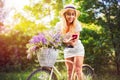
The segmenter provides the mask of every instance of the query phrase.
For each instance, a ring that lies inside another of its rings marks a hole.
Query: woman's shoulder
[[[81,22],[79,21],[77,21],[76,26],[80,26],[81,28]]]
[[[77,21],[76,26],[76,30],[78,31],[82,31],[82,29],[81,22]]]

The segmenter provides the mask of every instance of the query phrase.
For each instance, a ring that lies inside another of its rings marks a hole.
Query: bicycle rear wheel
[[[83,68],[83,73],[85,78],[90,78],[88,79],[93,78],[94,73],[94,69],[89,65],[88,64],[84,64],[82,70]]]
[[[27,80],[49,80],[51,72],[51,69],[45,68],[38,68],[38,69],[34,71],[28,76]],[[55,74],[53,72],[52,75],[51,80],[57,80],[57,78]]]

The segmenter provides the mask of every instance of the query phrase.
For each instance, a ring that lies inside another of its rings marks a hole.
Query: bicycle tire
[[[51,73],[51,69],[45,68],[38,68],[38,69],[34,71],[28,76],[27,80],[49,80],[49,77]],[[53,73],[51,79],[52,80],[58,80],[57,77],[53,71]]]
[[[85,76],[89,76],[93,77],[94,75],[94,70],[90,65],[86,64],[85,63],[82,67],[83,73]]]

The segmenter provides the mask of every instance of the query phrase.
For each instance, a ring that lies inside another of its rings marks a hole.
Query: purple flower
[[[39,40],[37,36],[34,36],[30,41],[30,43],[34,44],[39,42]]]
[[[47,44],[47,40],[44,34],[40,33],[38,36],[38,37],[40,41],[38,41],[44,43],[42,44]]]
[[[61,39],[61,36],[60,33],[56,33],[54,31],[49,31],[50,32],[40,33],[38,35],[32,37],[32,39],[29,42],[28,44],[30,45],[28,47],[30,48],[28,50],[30,49],[30,50],[35,51],[38,49],[43,47],[46,47],[47,48],[48,47],[48,48],[56,48],[57,49],[61,47],[62,39]],[[28,51],[31,52],[31,51]],[[31,49],[30,49],[31,48]]]
[[[40,33],[39,35],[33,37],[30,41],[30,43],[34,44],[42,42],[40,43],[45,44],[47,43],[47,39],[45,38],[44,34]]]
[[[61,34],[57,33],[53,36],[53,39],[58,40],[60,39],[60,35]]]

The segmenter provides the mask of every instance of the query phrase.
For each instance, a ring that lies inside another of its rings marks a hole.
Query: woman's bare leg
[[[83,80],[82,65],[83,65],[84,57],[85,56],[75,56],[74,59],[75,67],[75,71],[77,75],[78,80]]]
[[[71,75],[72,77],[73,66],[74,65],[66,61],[65,63],[67,68],[67,77],[68,75],[67,80],[72,80]],[[65,60],[68,60],[73,62],[74,61],[74,57],[69,57],[71,58],[65,58]]]

